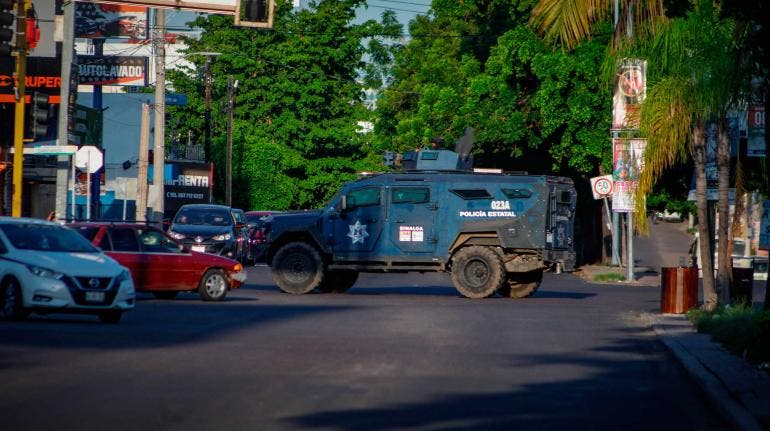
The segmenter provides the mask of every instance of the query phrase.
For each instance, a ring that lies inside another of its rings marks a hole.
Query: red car
[[[225,257],[191,251],[177,242],[160,229],[142,224],[99,222],[77,222],[69,225],[130,271],[137,291],[148,291],[158,298],[165,299],[172,299],[180,292],[197,291],[204,301],[221,301],[226,295],[228,290],[240,287],[247,277],[240,262]]]

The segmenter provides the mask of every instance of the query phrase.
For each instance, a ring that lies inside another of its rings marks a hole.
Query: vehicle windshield
[[[63,226],[32,223],[10,223],[0,225],[0,228],[13,246],[18,249],[52,252],[74,252],[97,253],[100,251],[95,247],[82,236],[76,232]]]
[[[227,209],[205,208],[206,209],[199,208],[181,208],[173,221],[174,224],[183,225],[203,225],[226,226],[230,226],[233,224],[232,217]]]

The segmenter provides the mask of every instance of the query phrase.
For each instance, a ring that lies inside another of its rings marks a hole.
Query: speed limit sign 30
[[[613,187],[613,182],[612,175],[603,175],[605,176],[594,177],[590,179],[594,199],[602,199],[608,197],[612,195]]]

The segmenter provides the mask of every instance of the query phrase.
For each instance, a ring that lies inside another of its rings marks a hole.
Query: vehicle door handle
[[[377,221],[377,219],[368,219],[367,222],[370,223],[376,223]]]
[[[404,220],[396,220],[396,223],[404,223]]]

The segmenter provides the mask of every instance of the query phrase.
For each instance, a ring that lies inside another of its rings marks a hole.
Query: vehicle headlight
[[[177,240],[182,240],[186,238],[187,237],[183,234],[178,233],[173,231],[168,231],[169,236]]]
[[[224,233],[226,234],[217,235],[212,237],[213,240],[218,241],[226,241],[231,239],[231,234],[229,233]]]
[[[53,270],[41,267],[29,265],[28,268],[30,272],[37,276],[45,278],[49,278],[58,280],[64,277],[64,274]]]
[[[118,285],[119,284],[125,281],[131,281],[131,277],[129,271],[127,270],[122,270],[116,278],[115,276],[115,281]]]

